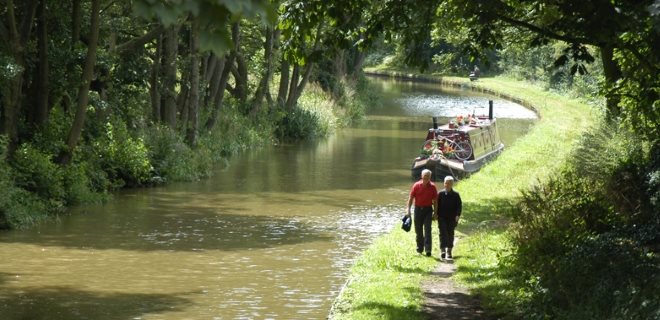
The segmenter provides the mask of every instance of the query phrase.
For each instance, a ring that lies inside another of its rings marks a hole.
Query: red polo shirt
[[[426,207],[432,206],[433,201],[437,196],[438,192],[434,183],[430,181],[428,185],[424,186],[423,182],[421,179],[412,186],[410,193],[410,197],[414,198],[414,202],[415,206]]]

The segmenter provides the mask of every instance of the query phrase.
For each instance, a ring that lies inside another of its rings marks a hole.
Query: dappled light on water
[[[499,118],[530,119],[538,118],[536,113],[518,104],[505,100],[495,98],[483,97],[472,97],[440,95],[410,95],[403,97],[398,100],[408,114],[416,116],[430,116],[453,117],[459,114],[489,115],[489,100],[493,100],[494,117]]]

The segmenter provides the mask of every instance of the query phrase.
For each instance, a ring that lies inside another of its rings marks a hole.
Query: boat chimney
[[[489,100],[489,120],[492,120],[493,118],[493,100]]]
[[[437,117],[432,117],[433,125],[433,129],[437,129],[438,127]]]

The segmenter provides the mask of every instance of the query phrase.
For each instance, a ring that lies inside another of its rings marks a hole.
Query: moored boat
[[[464,116],[460,115],[446,124],[439,126],[436,117],[433,117],[433,127],[428,130],[426,137],[419,156],[414,159],[411,171],[414,180],[420,179],[422,169],[428,169],[432,171],[434,180],[441,181],[449,174],[457,178],[464,178],[477,171],[486,163],[495,157],[503,150],[504,146],[498,133],[496,120],[493,116],[493,103],[489,100],[489,115],[470,115]]]

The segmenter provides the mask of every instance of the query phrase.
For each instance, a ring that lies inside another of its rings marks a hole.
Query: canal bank
[[[598,111],[581,102],[548,92],[528,84],[504,78],[484,78],[472,83],[466,78],[407,75],[388,71],[368,70],[369,73],[435,82],[445,85],[458,86],[509,98],[534,109],[541,118],[528,133],[506,148],[503,154],[475,175],[457,184],[456,189],[461,193],[464,204],[464,214],[457,230],[460,241],[455,250],[455,274],[438,272],[441,263],[437,257],[437,239],[434,243],[434,258],[428,258],[417,255],[414,251],[414,236],[395,227],[391,232],[377,238],[372,244],[356,261],[345,285],[334,303],[329,315],[329,319],[423,319],[436,315],[439,309],[430,307],[433,303],[448,307],[463,307],[455,302],[472,298],[458,291],[435,294],[428,292],[440,278],[449,278],[481,298],[481,303],[490,313],[502,313],[507,311],[507,299],[512,297],[496,273],[499,259],[507,254],[508,246],[505,232],[509,213],[520,192],[541,181],[545,180],[565,164],[576,141],[599,117]],[[401,215],[405,212],[405,199],[401,200]],[[450,299],[456,300],[452,305],[445,302]],[[434,234],[438,230],[434,224]]]

